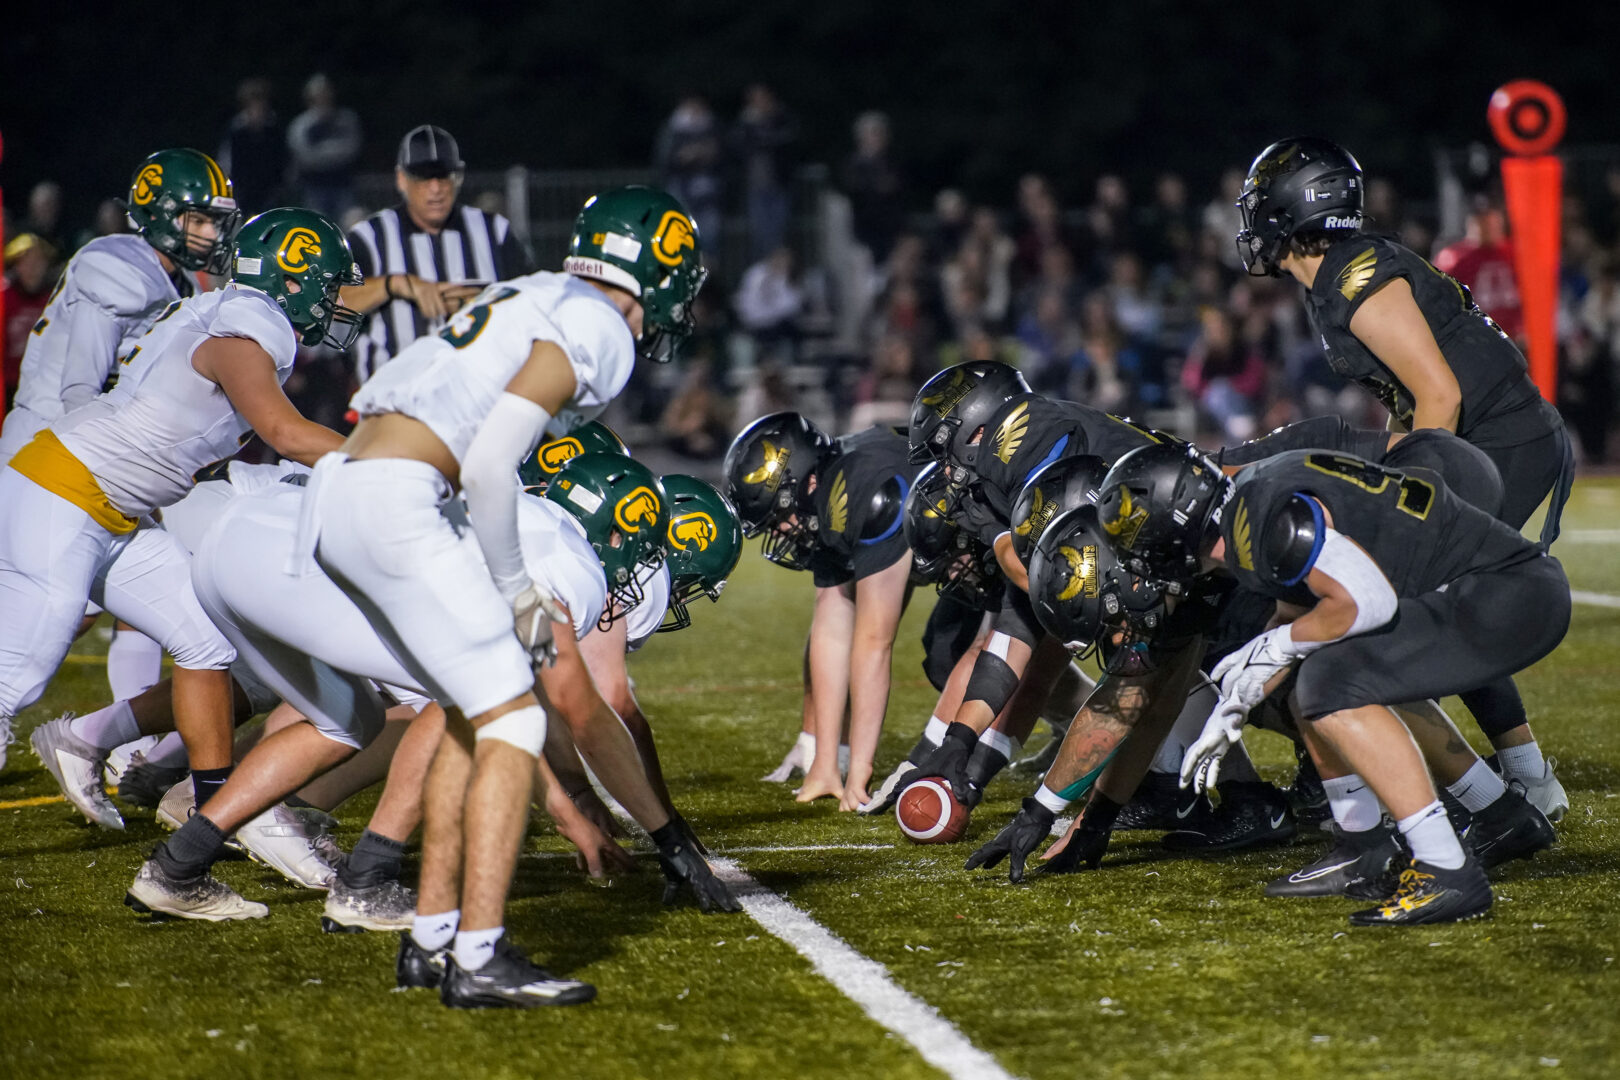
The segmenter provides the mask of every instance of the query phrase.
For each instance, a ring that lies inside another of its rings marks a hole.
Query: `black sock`
[[[288,795],[282,801],[283,804],[291,808],[302,808],[319,809],[296,795]]]
[[[398,878],[406,843],[387,838],[366,829],[351,851],[339,865],[337,872],[347,887],[358,888],[374,886],[385,880]]]
[[[225,842],[225,835],[211,820],[199,813],[194,813],[168,840],[158,846],[153,857],[168,876],[182,880],[194,878],[207,871],[217,857]]]
[[[1008,758],[1000,751],[981,740],[976,745],[965,768],[968,781],[982,790],[1001,771],[1008,765]]]
[[[228,766],[221,769],[191,770],[196,810],[201,810],[210,798],[222,788],[231,774],[232,767]]]
[[[920,765],[938,747],[925,736],[919,736],[919,739],[907,756],[907,761],[915,765]]]

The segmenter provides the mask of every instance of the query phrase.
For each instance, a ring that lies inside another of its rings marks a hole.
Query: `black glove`
[[[981,540],[988,546],[992,546],[996,537],[1009,529],[1008,524],[1000,519],[980,494],[971,488],[968,493],[961,499],[952,515],[952,519],[960,528]]]
[[[1113,826],[1124,806],[1095,789],[1078,825],[1061,852],[1043,863],[1041,872],[1054,874],[1078,872],[1083,869],[1096,869],[1106,851]]]
[[[1026,797],[1019,814],[990,841],[971,854],[965,864],[965,869],[993,868],[1010,855],[1009,878],[1014,883],[1023,883],[1025,861],[1049,834],[1055,819],[1055,814],[1032,797]]]
[[[660,865],[666,879],[662,900],[667,906],[675,903],[683,885],[691,890],[702,912],[708,913],[716,910],[730,912],[741,911],[741,906],[724,882],[719,880],[691,842],[679,819],[672,818],[666,825],[650,834],[657,846]]]
[[[968,764],[978,739],[977,733],[967,724],[953,722],[947,729],[941,744],[936,748],[918,765],[917,778],[939,776],[948,781],[955,796],[971,808],[978,800],[969,795]]]
[[[687,820],[677,811],[672,811],[672,822],[677,824],[686,841],[701,855],[707,858],[710,854],[709,850]]]

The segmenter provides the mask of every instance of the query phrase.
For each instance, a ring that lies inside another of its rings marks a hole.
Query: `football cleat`
[[[195,791],[188,772],[187,776],[171,785],[159,801],[156,812],[156,820],[168,829],[176,830],[195,812]]]
[[[1314,826],[1327,831],[1332,821],[1331,810],[1323,783],[1313,762],[1302,746],[1296,747],[1297,771],[1293,783],[1284,790],[1299,825],[1308,828]]]
[[[525,1008],[579,1004],[591,1001],[596,995],[595,986],[580,981],[558,978],[532,962],[503,936],[496,943],[493,957],[475,972],[462,969],[452,956],[447,957],[444,978],[439,987],[442,1004],[455,1008],[481,1008],[494,1007]]]
[[[1122,809],[1113,826],[1114,830],[1141,830],[1164,831],[1203,828],[1214,810],[1213,804],[1206,794],[1181,788],[1177,773],[1150,772],[1145,776],[1131,799]]]
[[[195,878],[183,880],[172,878],[162,870],[156,859],[148,859],[141,867],[125,898],[125,904],[141,914],[161,913],[183,918],[216,922],[266,917],[269,912],[265,905],[248,901],[206,871]]]
[[[884,812],[892,807],[902,791],[911,781],[922,777],[922,772],[915,763],[908,759],[902,761],[888,776],[877,790],[873,792],[871,801],[859,807],[857,812],[863,815],[871,815]]]
[[[1201,825],[1168,833],[1162,840],[1163,846],[1170,850],[1194,853],[1208,853],[1239,850],[1288,842],[1297,831],[1293,813],[1282,791],[1263,781],[1232,781],[1219,786],[1223,801]]]
[[[103,769],[103,776],[107,786],[115,788],[119,786],[124,774],[136,758],[156,745],[162,736],[153,735],[142,737],[114,748],[107,754]]]
[[[1556,843],[1556,833],[1542,812],[1526,800],[1518,781],[1510,780],[1505,794],[1483,809],[1472,814],[1470,824],[1463,835],[1464,841],[1483,868],[1489,869],[1515,858],[1527,859]]]
[[[338,874],[331,881],[321,922],[324,931],[331,933],[375,931],[408,930],[412,927],[416,901],[415,891],[393,879],[385,879],[374,885],[360,887],[348,886]]]
[[[1393,829],[1383,823],[1363,832],[1348,832],[1335,823],[1329,827],[1335,841],[1328,852],[1303,868],[1268,883],[1264,890],[1266,895],[1276,897],[1310,897],[1358,894],[1353,889],[1363,889],[1375,882],[1381,882],[1391,863],[1400,857],[1401,849]],[[1362,899],[1380,899],[1390,894],[1397,885],[1392,881],[1388,888],[1371,895],[1360,894]]]
[[[438,989],[444,981],[449,958],[448,949],[431,952],[418,945],[409,932],[402,932],[396,962],[396,985],[401,988],[414,989]]]
[[[124,829],[124,821],[103,787],[102,775],[106,752],[90,746],[71,731],[72,712],[36,727],[30,738],[33,749],[52,776],[65,796],[92,824],[111,829]]]
[[[1354,926],[1418,925],[1462,921],[1483,916],[1489,911],[1493,898],[1489,882],[1482,868],[1472,856],[1468,856],[1463,866],[1456,869],[1445,869],[1413,859],[1400,874],[1395,892],[1377,906],[1350,914],[1349,921]]]
[[[1566,791],[1553,772],[1557,760],[1550,757],[1544,760],[1543,774],[1538,778],[1528,778],[1514,775],[1509,778],[1523,785],[1525,799],[1544,814],[1550,823],[1556,823],[1563,819],[1569,808],[1569,801]]]
[[[327,889],[336,871],[332,856],[336,844],[316,845],[317,837],[328,837],[320,827],[299,816],[293,809],[278,803],[236,829],[236,838],[251,859],[276,870],[293,883],[312,889]]]
[[[142,753],[138,752],[133,755],[118,781],[117,794],[120,801],[144,808],[157,808],[167,790],[188,777],[189,771],[185,766],[167,767],[149,762]]]

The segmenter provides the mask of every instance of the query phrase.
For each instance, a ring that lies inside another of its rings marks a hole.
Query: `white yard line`
[[[855,1003],[874,1021],[912,1045],[923,1059],[955,1080],[1013,1080],[992,1056],[976,1047],[954,1026],[930,1006],[901,988],[883,965],[864,956],[811,917],[761,885],[731,859],[715,857],[710,860],[718,876],[729,884],[747,912],[760,926],[795,949],[810,962],[814,970]]]
[[[1620,608],[1620,596],[1611,595],[1580,590],[1571,590],[1571,598],[1575,603],[1612,608]]]

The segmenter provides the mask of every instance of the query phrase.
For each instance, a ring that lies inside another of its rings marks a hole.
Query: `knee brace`
[[[989,705],[993,713],[999,714],[1019,684],[1020,678],[1001,656],[996,655],[987,648],[977,659],[967,685],[964,697],[964,701],[982,701]]]
[[[547,727],[546,713],[538,704],[511,711],[477,728],[475,732],[475,741],[497,740],[512,746],[538,759],[545,742]]]

